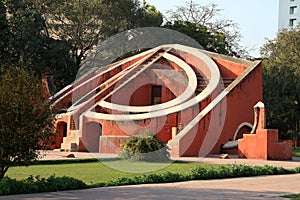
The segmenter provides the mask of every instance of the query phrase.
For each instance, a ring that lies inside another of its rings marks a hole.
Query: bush
[[[192,170],[190,175],[190,179],[195,180],[219,179],[223,178],[244,177],[254,176],[265,175],[269,175],[288,174],[297,173],[297,167],[295,170],[291,170],[285,169],[281,167],[265,166],[261,167],[257,166],[241,165],[232,164],[230,165],[225,165],[207,168],[207,167],[200,166],[193,169]],[[300,171],[300,166],[299,169]]]
[[[299,167],[295,168],[295,173],[300,173],[300,165]]]
[[[125,143],[121,144],[120,156],[123,158],[128,159],[133,159],[141,161],[165,161],[169,159],[169,156],[168,149],[165,143],[158,140],[156,136],[154,136],[152,132],[148,130],[146,130],[139,135],[137,136],[131,136]]]
[[[187,175],[177,173],[167,172],[163,172],[165,173],[153,174],[147,174],[136,176],[131,178],[129,177],[123,178],[119,178],[115,180],[111,181],[104,182],[98,183],[92,186],[93,187],[105,187],[112,186],[131,185],[142,184],[159,183],[163,183],[176,182],[189,180],[189,176]]]
[[[292,194],[281,196],[285,198],[289,198],[293,200],[300,200],[300,193],[298,194]]]
[[[0,182],[0,195],[22,194],[29,193],[50,192],[68,190],[82,189],[87,188],[87,185],[83,182],[74,178],[64,176],[62,177],[55,177],[55,175],[53,175],[46,179],[44,178],[40,178],[39,176],[35,177],[31,176],[24,180],[20,180],[12,179],[8,177],[4,177]]]

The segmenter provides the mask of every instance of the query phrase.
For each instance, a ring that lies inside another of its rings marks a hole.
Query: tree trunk
[[[9,166],[1,166],[0,169],[0,181],[3,179],[5,174],[9,168]]]

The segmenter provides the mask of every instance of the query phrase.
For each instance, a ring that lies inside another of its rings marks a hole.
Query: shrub
[[[62,177],[55,177],[55,175],[53,175],[46,179],[44,178],[40,178],[39,176],[35,177],[31,176],[24,180],[20,180],[12,179],[8,177],[4,177],[0,182],[0,195],[20,194],[27,193],[49,192],[68,190],[71,190],[87,188],[87,185],[83,182],[74,178],[64,176]]]
[[[129,177],[123,178],[119,178],[115,180],[111,181],[104,182],[96,184],[92,187],[101,187],[127,185],[142,184],[157,183],[161,183],[176,182],[189,180],[189,176],[183,174],[168,172],[163,172],[165,173],[153,174],[155,173],[149,174],[145,174],[137,176],[131,178]]]
[[[281,196],[285,198],[289,198],[293,200],[300,200],[300,193],[298,194],[292,194]]]
[[[233,164],[229,165],[224,165],[207,168],[207,167],[200,166],[193,169],[192,170],[190,174],[190,179],[195,180],[199,180],[204,179],[202,180],[213,179],[230,178],[237,177],[245,177],[263,175],[269,175],[288,174],[297,173],[297,168],[294,170],[290,170],[282,168],[283,167],[264,166],[262,167],[258,166],[240,165]],[[300,166],[299,169],[300,171]]]
[[[298,167],[297,167],[294,169],[295,173],[300,173],[300,166]]]
[[[169,159],[169,156],[168,149],[165,143],[158,140],[156,136],[151,132],[151,131],[147,130],[138,135],[139,136],[131,136],[125,143],[121,144],[120,156],[123,158],[128,159],[133,159],[141,161],[165,161]]]

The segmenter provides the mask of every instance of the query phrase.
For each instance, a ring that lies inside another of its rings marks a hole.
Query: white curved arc
[[[172,61],[179,65],[186,73],[188,77],[188,84],[185,90],[181,95],[174,99],[165,103],[159,104],[160,105],[146,106],[128,106],[111,103],[108,102],[103,100],[98,103],[99,106],[114,110],[126,112],[151,112],[169,108],[174,106],[180,104],[188,99],[193,96],[195,91],[197,87],[197,80],[196,76],[194,72],[189,65],[179,58],[168,53],[164,53],[163,57],[164,57],[168,60]]]
[[[76,85],[76,87],[71,90],[63,95],[50,105],[50,107],[53,107],[62,100],[69,95],[79,89],[86,84],[90,82],[91,82],[97,78],[98,78],[108,72],[129,61],[134,60],[134,59],[143,55],[149,54],[150,53],[155,51],[160,47],[156,47],[158,48],[151,49],[147,51],[143,52],[140,54],[133,56],[118,63],[115,66],[105,70],[98,74],[90,78],[78,85]],[[73,85],[70,85],[65,87],[64,91],[60,91],[58,95],[58,93],[51,97],[49,98],[53,99],[54,98],[66,90]]]
[[[161,108],[164,110],[160,110],[148,113],[124,115],[111,114],[99,113],[88,111],[84,113],[85,116],[97,119],[120,121],[139,120],[143,119],[159,117],[184,110],[202,101],[214,91],[217,87],[219,83],[220,79],[220,73],[218,68],[211,58],[206,55],[199,50],[194,48],[181,45],[173,45],[172,44],[173,48],[178,47],[182,51],[188,52],[188,53],[192,54],[200,59],[205,63],[209,70],[209,74],[203,74],[207,77],[211,77],[211,78],[206,88],[199,94],[195,97],[186,102],[182,103],[182,104],[167,108]],[[162,48],[167,48],[172,45],[164,45],[163,44]]]
[[[238,133],[241,128],[245,126],[247,126],[252,129],[253,127],[254,126],[250,123],[248,122],[244,122],[240,124],[236,130],[233,138],[233,141],[235,141]]]
[[[111,84],[111,79],[114,79],[114,77],[112,77],[106,81],[93,89],[75,102],[74,102],[72,106],[68,108],[68,111],[75,111],[75,110],[80,108],[85,105],[92,100],[97,96],[100,94],[96,93],[96,90],[104,86]],[[123,77],[134,68],[141,63],[143,63],[146,59],[150,58],[147,56],[142,59],[131,65],[119,73],[117,79],[118,80]],[[94,95],[87,100],[79,104],[78,102],[79,102],[86,97],[91,94],[93,94],[94,92]],[[152,53],[156,52],[158,49],[154,51],[150,53]],[[116,81],[117,80],[113,80],[112,82]],[[93,77],[90,79],[93,80]],[[119,66],[118,64],[117,66]]]

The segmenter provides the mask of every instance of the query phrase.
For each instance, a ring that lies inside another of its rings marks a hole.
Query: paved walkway
[[[109,199],[114,200],[128,199],[135,200],[161,199],[166,200],[195,199],[205,199],[209,200],[222,199],[254,199],[285,199],[280,197],[285,194],[300,193],[300,174],[295,174],[293,175],[265,176],[244,178],[224,179],[220,180],[192,181],[163,184],[155,184],[128,186],[102,188],[98,188],[83,190],[69,191],[49,193],[32,194],[8,196],[0,196],[0,199],[8,199],[33,200],[40,199],[51,200],[56,199],[60,200],[67,199],[94,199],[105,200]],[[295,157],[293,161],[273,161],[251,160],[234,158],[226,159],[222,159],[215,157],[211,157],[207,158],[181,158],[178,160],[201,162],[207,163],[224,164],[234,163],[238,164],[261,165],[281,166],[287,168],[294,168],[300,166],[300,159]],[[112,155],[82,153],[74,152],[75,158],[85,158],[95,157],[97,158],[112,157]],[[71,154],[64,152],[50,152],[43,160],[56,159],[66,159],[66,155]]]
[[[222,199],[243,199],[247,200],[272,199],[280,200],[283,194],[300,193],[300,174],[295,175],[265,176],[260,177],[240,178],[218,180],[196,181],[181,182],[177,183],[141,185],[129,186],[113,187],[71,191],[23,195],[10,196],[0,197],[0,199],[29,200],[39,200],[37,199],[51,200],[55,199],[60,200],[70,199],[74,200],[83,199],[108,200],[120,200],[124,199],[137,200],[146,200],[155,199],[170,200],[193,199],[217,200]]]
[[[209,157],[202,158],[196,157],[184,157],[177,159],[183,161],[196,162],[200,162],[212,164],[230,164],[234,163],[239,164],[245,164],[257,166],[262,166],[267,165],[287,168],[288,169],[299,167],[300,167],[300,157],[294,157],[292,161],[280,161],[262,160],[244,159],[240,159],[235,156],[229,156],[229,159],[220,159],[219,157],[215,156],[216,157],[211,156]],[[50,151],[40,160],[50,160],[69,159],[90,158],[114,158],[119,156],[115,154],[102,154],[96,153],[74,152],[66,152],[54,151]],[[75,158],[67,158],[65,157],[70,154],[74,154]]]
[[[104,154],[96,153],[78,152],[61,152],[57,150],[53,151],[48,151],[46,152],[44,157],[40,160],[54,160],[71,159],[79,159],[96,158],[114,158],[119,156],[116,154]],[[67,158],[68,154],[69,155],[72,154],[76,157],[72,158]]]

